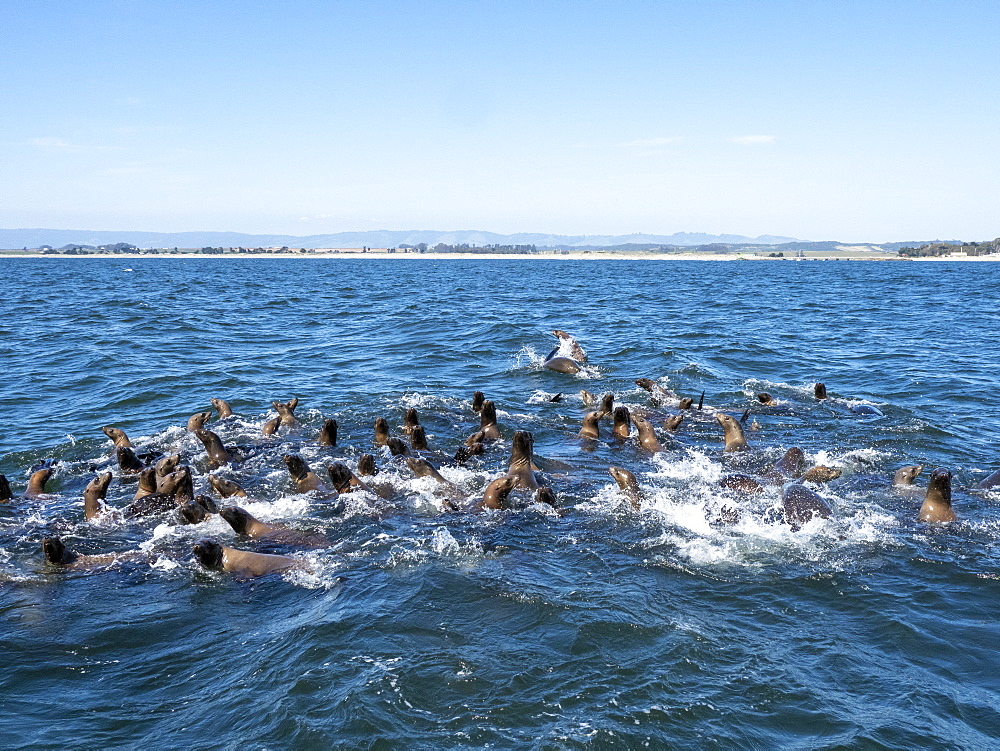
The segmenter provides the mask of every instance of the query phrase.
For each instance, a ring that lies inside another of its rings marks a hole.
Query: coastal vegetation
[[[938,242],[924,244],[917,247],[903,247],[899,249],[899,255],[905,257],[921,257],[962,256],[979,256],[1000,254],[1000,237],[991,241],[955,243]]]

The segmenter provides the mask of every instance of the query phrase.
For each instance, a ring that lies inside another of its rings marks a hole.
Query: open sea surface
[[[4,747],[73,748],[996,748],[1000,734],[1000,493],[974,487],[999,467],[1000,265],[987,263],[492,261],[248,259],[4,259],[0,328],[0,466],[16,497],[0,507],[0,724]],[[124,428],[141,454],[179,453],[194,468],[196,492],[209,493],[208,472],[241,482],[250,495],[241,501],[255,517],[325,536],[329,545],[304,551],[241,538],[219,517],[184,526],[171,514],[125,522],[112,513],[84,522],[81,492],[97,472],[115,472],[106,504],[122,508],[135,494],[136,480],[120,474],[104,425]],[[794,532],[781,514],[780,485],[752,497],[726,496],[716,482],[729,471],[763,474],[792,445],[843,475],[817,488],[835,512]],[[295,492],[281,457],[298,452],[323,479],[326,465],[374,453],[390,499],[362,492],[333,499]],[[532,431],[541,478],[556,492],[558,511],[515,490],[512,510],[480,512],[472,508],[490,481],[504,474],[514,430]],[[408,407],[415,407],[429,436],[430,458],[459,489],[460,511],[446,512],[432,479],[420,479],[371,440],[378,415],[398,436]],[[652,457],[631,440],[581,441],[582,389],[648,414],[666,451]],[[288,553],[303,560],[301,570],[249,579],[202,569],[190,549],[205,536],[241,549]],[[909,464],[952,471],[957,523],[930,526],[916,520],[923,493],[893,490],[893,472]],[[242,463],[210,471],[202,444],[184,426],[213,396],[229,400],[237,415],[206,426],[248,454]],[[462,465],[450,458],[480,422],[469,406],[477,389],[496,402],[503,439]],[[141,556],[83,572],[45,564],[39,541],[55,534],[80,554],[143,551]],[[568,376],[542,368],[554,328],[573,334],[590,356],[583,373]],[[677,403],[656,404],[633,381],[643,376],[703,404],[673,435],[658,427]],[[748,455],[724,455],[717,411],[740,417],[747,410]],[[262,437],[274,401],[295,398],[302,427]],[[644,498],[636,512],[607,472],[614,464],[636,475]],[[21,498],[30,472],[47,461],[56,470],[42,497]],[[340,424],[336,448],[316,445],[318,427],[330,416]],[[738,521],[719,522],[725,504],[737,505]],[[812,397],[816,381],[826,383],[830,401]],[[762,390],[778,399],[777,408],[759,405]]]

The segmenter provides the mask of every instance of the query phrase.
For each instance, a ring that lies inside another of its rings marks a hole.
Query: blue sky
[[[847,240],[990,239],[1000,235],[1000,67],[994,45],[1000,28],[1000,3],[922,0],[797,2],[299,2],[78,2],[6,0],[0,6],[0,226],[176,231],[219,230],[304,234],[373,229],[462,229],[589,234],[700,232]]]

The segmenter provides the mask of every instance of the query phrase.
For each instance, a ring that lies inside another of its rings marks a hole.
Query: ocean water
[[[17,497],[0,508],[0,707],[5,747],[64,748],[986,748],[1000,736],[1000,495],[974,486],[1000,466],[997,385],[1000,358],[999,267],[993,264],[814,262],[645,262],[357,260],[5,259],[3,272],[0,467]],[[183,526],[170,514],[125,523],[111,511],[92,523],[83,519],[82,490],[97,471],[114,471],[107,506],[126,506],[137,485],[119,472],[104,424],[124,428],[141,454],[179,453],[194,468],[196,491],[207,492],[209,471],[240,482],[250,495],[242,504],[258,518],[324,536],[329,544],[304,550],[238,537],[220,517]],[[761,476],[792,445],[843,475],[817,489],[835,513],[793,532],[781,513],[780,486],[751,497],[726,496],[716,482],[733,470]],[[398,435],[406,408],[415,407],[429,436],[430,458],[457,487],[459,511],[447,512],[432,480],[419,479],[372,442],[372,422],[381,415]],[[374,453],[388,499],[362,492],[335,499],[294,492],[281,456],[298,452],[322,478],[328,464]],[[515,430],[531,431],[541,478],[557,493],[557,511],[516,490],[509,511],[475,511],[487,483],[504,474]],[[581,442],[582,389],[648,415],[666,451],[651,457],[632,440]],[[206,537],[241,549],[293,554],[303,568],[253,579],[204,570],[191,555],[193,542]],[[923,493],[893,490],[893,472],[912,464],[951,470],[958,523],[928,526],[915,520]],[[206,425],[246,454],[243,462],[212,471],[185,421],[213,396],[230,400],[236,417]],[[496,402],[503,438],[463,465],[450,458],[479,422],[469,405],[476,389]],[[39,541],[54,534],[79,553],[141,552],[89,570],[69,571],[44,563]],[[583,373],[568,376],[542,368],[554,328],[571,332],[590,356]],[[656,404],[633,381],[643,376],[704,404],[672,435],[658,427],[677,403]],[[741,417],[747,408],[748,454],[724,455],[718,411]],[[273,401],[294,398],[302,427],[262,437]],[[642,489],[641,509],[634,511],[608,473],[611,464],[632,470]],[[47,462],[55,468],[43,496],[20,498],[31,470]],[[328,416],[340,424],[336,448],[316,446],[317,429]],[[719,521],[727,503],[739,511],[736,523]],[[830,401],[813,399],[816,381],[826,383]],[[761,390],[778,399],[776,408],[758,404]]]

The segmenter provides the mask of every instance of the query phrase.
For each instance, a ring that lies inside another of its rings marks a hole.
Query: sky
[[[267,1],[3,0],[0,14],[0,227],[311,234],[382,229],[483,230],[502,233],[605,234],[699,232],[865,242],[943,239],[984,240],[1000,236],[1000,58],[996,51],[1000,3],[955,0],[633,1]]]

